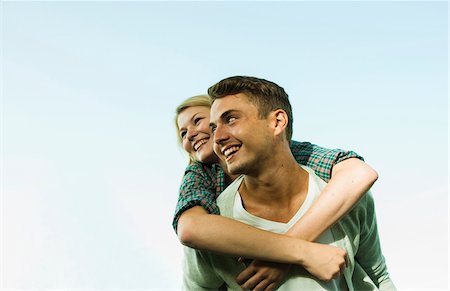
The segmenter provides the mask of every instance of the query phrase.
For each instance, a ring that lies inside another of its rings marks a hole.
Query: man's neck
[[[287,223],[299,209],[305,200],[308,190],[308,186],[309,174],[297,164],[290,151],[273,154],[274,158],[267,162],[266,167],[254,175],[245,175],[239,190],[244,207],[251,214],[270,220]]]

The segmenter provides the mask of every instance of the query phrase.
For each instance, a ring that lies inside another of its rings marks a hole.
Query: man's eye
[[[214,133],[216,130],[216,126],[210,126],[212,132]]]
[[[227,120],[228,123],[234,122],[236,119],[235,117],[228,117]]]

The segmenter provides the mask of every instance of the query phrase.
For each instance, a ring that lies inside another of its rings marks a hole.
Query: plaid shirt
[[[177,231],[178,220],[181,214],[188,209],[194,206],[199,205],[205,208],[210,214],[220,214],[219,209],[216,203],[216,199],[220,194],[228,185],[225,184],[225,173],[219,164],[204,164],[199,162],[195,162],[187,166],[180,188],[178,201],[175,212],[173,223],[174,230]],[[332,166],[348,158],[358,158],[362,160],[364,159],[353,151],[345,151],[338,149],[329,150],[307,142],[300,142],[292,141],[291,148],[293,155],[299,164],[305,165],[313,169],[320,178],[327,182],[331,179]]]

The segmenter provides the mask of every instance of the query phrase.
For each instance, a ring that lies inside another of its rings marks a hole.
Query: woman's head
[[[176,110],[175,122],[177,130],[178,139],[184,150],[189,154],[190,162],[197,161],[208,163],[213,163],[219,161],[213,150],[213,139],[212,132],[209,126],[210,109],[211,103],[209,96],[205,95],[199,95],[188,98],[179,105]]]

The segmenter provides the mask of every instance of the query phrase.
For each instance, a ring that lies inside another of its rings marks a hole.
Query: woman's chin
[[[205,152],[197,153],[196,157],[198,161],[202,162],[203,163],[208,163],[208,164],[212,163],[216,163],[218,162],[218,158],[217,157],[213,151],[212,151],[208,153]]]

